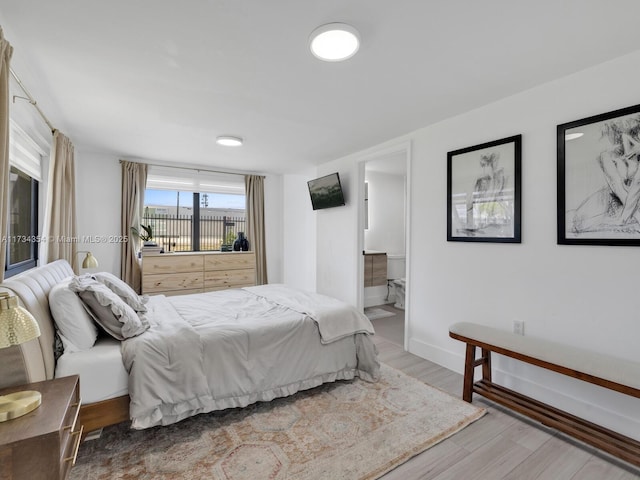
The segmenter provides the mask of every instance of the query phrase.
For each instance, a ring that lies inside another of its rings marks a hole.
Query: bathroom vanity
[[[364,287],[381,286],[387,286],[387,254],[384,252],[378,252],[364,251]]]

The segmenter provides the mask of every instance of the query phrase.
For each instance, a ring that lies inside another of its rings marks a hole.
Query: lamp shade
[[[84,269],[91,268],[95,268],[99,266],[97,259],[93,256],[91,252],[86,252],[87,254],[84,259],[82,263],[82,268]]]
[[[19,305],[16,296],[11,296],[5,292],[0,292],[0,348],[5,348],[27,342],[40,336],[40,331],[38,323],[28,311]]]
[[[5,348],[25,343],[40,336],[39,325],[33,316],[24,308],[18,305],[17,297],[4,292],[0,292],[0,348]],[[0,422],[4,422],[24,415],[36,409],[41,403],[41,393],[37,391],[22,391],[0,397]]]

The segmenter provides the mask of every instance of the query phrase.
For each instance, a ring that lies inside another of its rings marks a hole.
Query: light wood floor
[[[455,435],[410,460],[384,476],[384,480],[452,479],[489,480],[623,480],[640,479],[640,470],[628,464],[559,433],[511,412],[475,394],[473,404],[487,408],[488,412],[485,416]],[[382,328],[376,337],[380,361],[460,398],[462,389],[462,376],[452,371],[404,351],[400,345],[386,339],[380,335]]]

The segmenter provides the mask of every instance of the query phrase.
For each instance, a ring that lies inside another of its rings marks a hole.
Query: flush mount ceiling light
[[[227,146],[240,146],[243,144],[243,140],[241,137],[225,135],[223,136],[219,136],[216,138],[216,142],[218,145]]]
[[[358,51],[360,44],[360,38],[359,33],[355,28],[350,25],[342,23],[330,23],[321,26],[314,30],[310,36],[309,41],[309,47],[314,56],[323,61],[343,61],[353,56]]]

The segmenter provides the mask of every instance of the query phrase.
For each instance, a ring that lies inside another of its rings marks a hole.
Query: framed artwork
[[[558,244],[611,245],[639,246],[640,240],[640,105],[625,108],[557,126],[557,220]]]
[[[447,241],[521,243],[521,134],[510,137],[453,151],[447,153]]]

